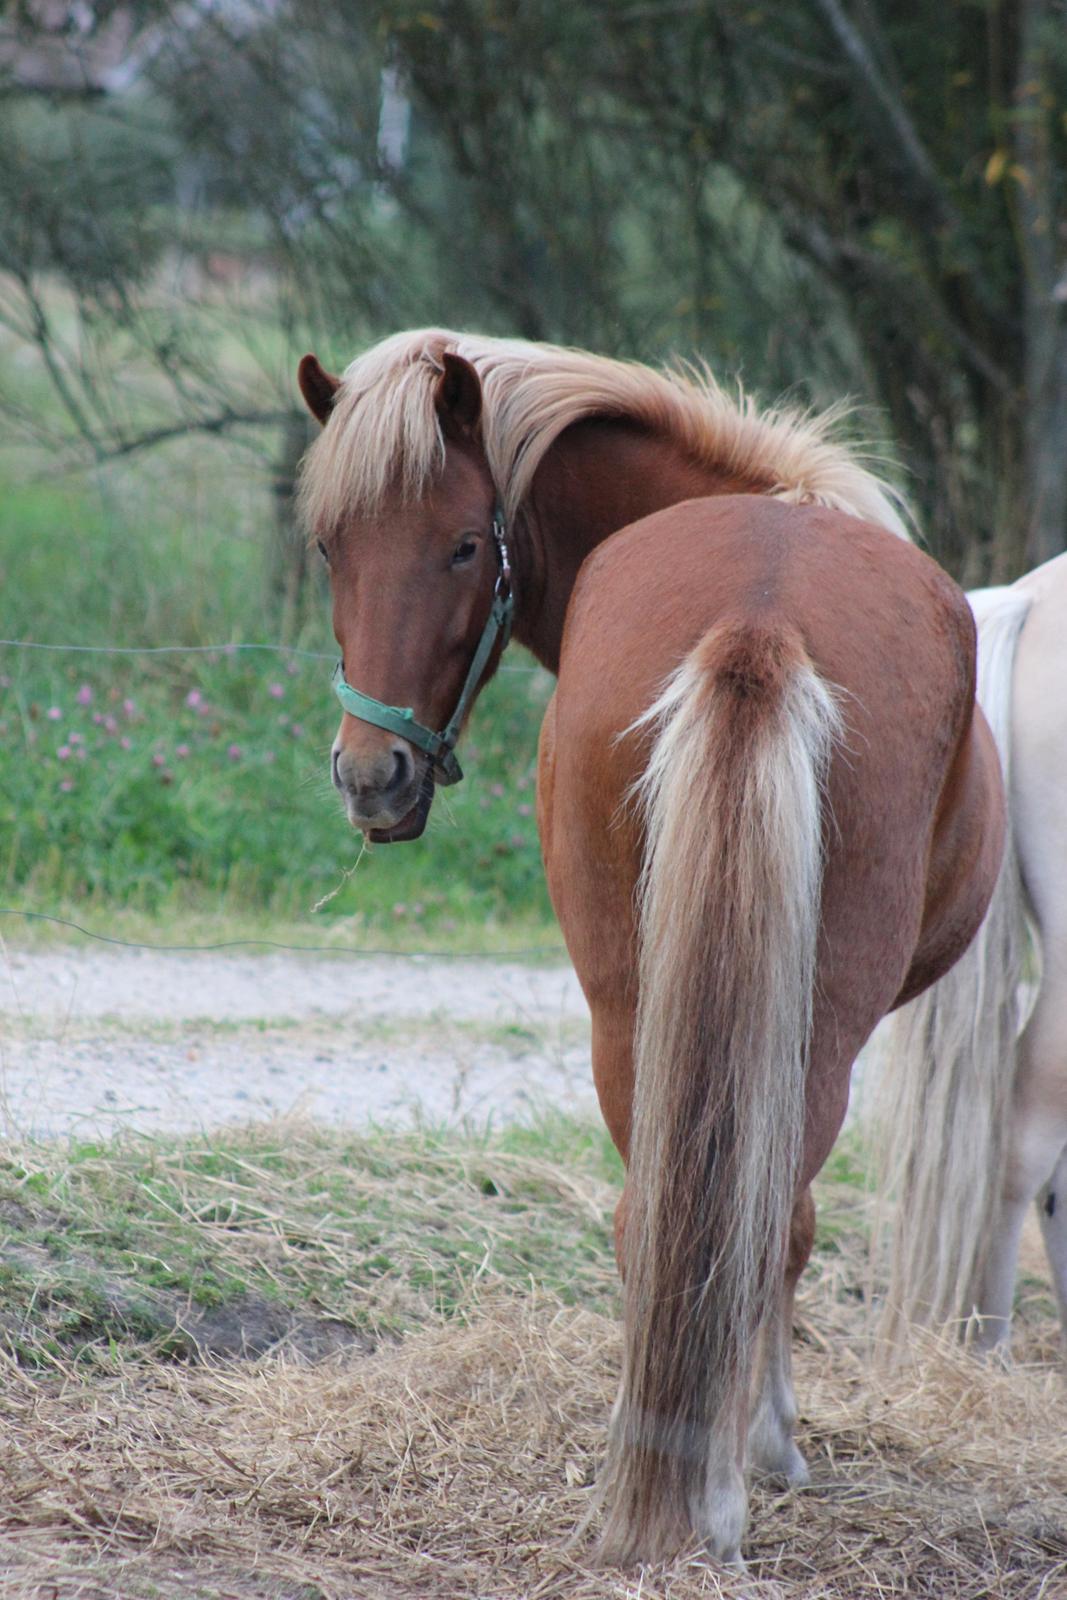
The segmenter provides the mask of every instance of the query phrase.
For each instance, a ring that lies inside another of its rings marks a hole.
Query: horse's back
[[[880,528],[824,507],[798,507],[764,496],[731,496],[687,501],[627,526],[600,545],[584,563],[568,611],[562,655],[582,650],[588,642],[610,654],[613,683],[632,696],[635,716],[648,684],[657,685],[711,627],[726,616],[799,629],[816,669],[847,691],[890,702],[900,693],[908,694],[925,726],[947,705],[953,724],[973,692],[973,626],[963,593],[937,565],[911,545]],[[948,672],[948,680],[931,684],[928,674]],[[644,673],[633,657],[639,641]]]
[[[848,1089],[839,1067],[851,1061],[871,1029],[910,983],[931,981],[959,953],[981,919],[1000,855],[996,752],[973,729],[974,626],[962,592],[924,554],[882,530],[822,507],[795,507],[762,497],[730,497],[683,503],[618,532],[585,562],[568,611],[559,676],[553,830],[556,881],[582,875],[582,851],[636,855],[632,819],[619,809],[647,757],[647,742],[625,732],[656,698],[664,682],[705,636],[724,626],[735,636],[779,634],[800,640],[812,667],[836,695],[844,727],[828,770],[821,939],[814,1040],[834,1038],[833,1048],[812,1050],[813,1072],[824,1059],[837,1103]]]

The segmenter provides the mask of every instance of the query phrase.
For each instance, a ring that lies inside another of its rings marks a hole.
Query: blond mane
[[[844,413],[840,406],[818,416],[788,407],[760,410],[750,396],[726,394],[706,367],[687,366],[661,372],[647,366],[551,345],[426,329],[394,335],[369,349],[346,369],[327,427],[309,450],[301,473],[300,504],[305,525],[314,532],[337,528],[348,515],[372,513],[394,486],[411,499],[425,494],[444,462],[444,442],[433,401],[444,352],[455,352],[476,367],[483,388],[483,442],[488,465],[510,523],[515,518],[547,449],[569,426],[592,417],[624,418],[670,439],[699,462],[752,484],[753,490],[794,503],[822,504],[879,524],[908,539],[904,499],[863,463],[854,449],[831,436]]]

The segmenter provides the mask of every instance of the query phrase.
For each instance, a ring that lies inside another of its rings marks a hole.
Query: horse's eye
[[[329,566],[329,558],[327,549],[323,541],[320,540],[316,542],[318,550],[324,562]]]
[[[453,567],[465,565],[472,560],[477,550],[477,541],[471,538],[461,540],[454,551],[450,562]]]

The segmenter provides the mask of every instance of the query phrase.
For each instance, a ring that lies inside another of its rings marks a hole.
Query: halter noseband
[[[479,686],[484,670],[499,637],[502,650],[510,640],[514,605],[503,512],[498,501],[494,507],[491,532],[499,568],[489,614],[469,668],[454,713],[443,730],[436,732],[415,721],[413,708],[390,706],[353,688],[343,678],[343,663],[339,662],[334,675],[334,690],[344,710],[354,717],[396,734],[415,745],[431,757],[435,782],[442,786],[449,786],[461,781],[463,773],[454,753],[464,716]]]

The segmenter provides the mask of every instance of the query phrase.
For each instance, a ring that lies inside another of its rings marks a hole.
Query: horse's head
[[[352,824],[378,843],[418,838],[425,826],[437,781],[454,782],[459,771],[450,752],[433,745],[433,737],[453,722],[456,733],[476,689],[494,665],[507,630],[493,631],[488,619],[497,612],[502,553],[494,536],[495,490],[480,444],[481,386],[476,370],[463,358],[445,353],[432,399],[444,446],[443,463],[428,486],[413,496],[400,479],[365,513],[355,510],[334,527],[310,529],[329,567],[335,634],[342,652],[340,698],[345,709],[332,750],[332,775]],[[311,412],[328,429],[342,384],[308,355],[299,366],[299,385]],[[472,665],[481,650],[481,667],[471,679]]]

